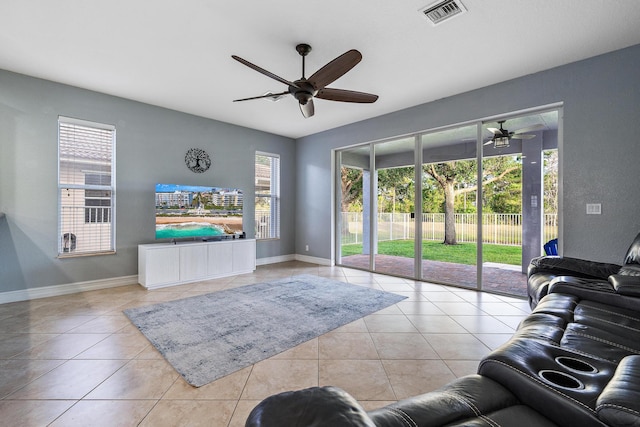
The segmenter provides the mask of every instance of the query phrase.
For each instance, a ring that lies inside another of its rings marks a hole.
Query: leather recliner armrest
[[[621,267],[620,265],[580,259],[568,257],[548,256],[544,256],[532,259],[528,268],[528,276],[541,272],[552,273],[558,275],[584,277],[582,278],[602,279],[606,280],[609,275],[618,273]]]
[[[557,426],[542,414],[519,402],[510,391],[498,383],[488,378],[478,375],[470,375],[456,379],[437,390],[402,400],[388,406],[368,412],[376,427],[420,427],[449,425],[454,426],[487,426],[550,427]]]
[[[268,397],[258,404],[251,412],[246,422],[245,427],[265,427],[304,426],[317,427],[324,426],[347,427],[376,427],[364,410],[352,396],[337,387],[314,387],[296,391],[285,392]]]
[[[640,276],[631,276],[619,274],[609,276],[608,281],[612,285],[615,292],[621,295],[636,297],[640,297]]]
[[[622,359],[609,383],[605,386],[596,403],[596,411],[600,420],[613,427],[625,427],[640,426],[640,355],[631,355]]]

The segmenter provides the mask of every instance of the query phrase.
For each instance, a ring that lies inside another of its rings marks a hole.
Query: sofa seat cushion
[[[626,336],[620,334],[616,334],[593,327],[578,323],[570,323],[567,327],[560,343],[561,347],[602,359],[617,363],[625,357],[631,354],[636,354],[640,353],[640,344],[638,337]]]
[[[640,354],[640,312],[612,306],[589,300],[581,300],[575,295],[553,293],[546,296],[527,318],[523,321],[515,334],[513,338],[528,338],[542,340],[569,350],[612,361],[617,363],[626,356],[632,354]]]
[[[574,310],[574,322],[591,326],[613,333],[611,334],[626,336],[640,336],[640,311],[625,309],[587,300],[581,300]]]

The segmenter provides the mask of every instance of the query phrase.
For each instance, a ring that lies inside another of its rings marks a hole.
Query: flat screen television
[[[236,188],[225,188],[202,186],[167,184],[155,184],[155,216],[156,228],[155,235],[156,239],[193,239],[212,240],[243,233],[243,194],[241,190]]]

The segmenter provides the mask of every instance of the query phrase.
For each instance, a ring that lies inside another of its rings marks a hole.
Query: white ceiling
[[[435,27],[417,11],[434,0],[230,0],[120,0],[98,1],[76,0],[0,0],[0,68],[277,134],[296,138],[380,115],[640,43],[640,1],[631,0],[461,0],[468,11]],[[315,117],[303,119],[293,96],[277,102],[262,100],[233,103],[234,99],[284,91],[287,87],[231,59],[233,53],[290,81],[301,77],[301,59],[294,47],[299,43],[309,43],[313,50],[307,58],[307,76],[349,49],[358,49],[364,57],[360,64],[328,87],[375,93],[381,97],[375,104],[351,104],[315,99]]]

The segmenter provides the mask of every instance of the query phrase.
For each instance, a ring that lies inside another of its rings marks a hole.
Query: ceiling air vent
[[[440,1],[420,9],[420,13],[425,17],[431,21],[434,26],[448,19],[466,12],[464,5],[458,0],[446,0],[444,1]]]

